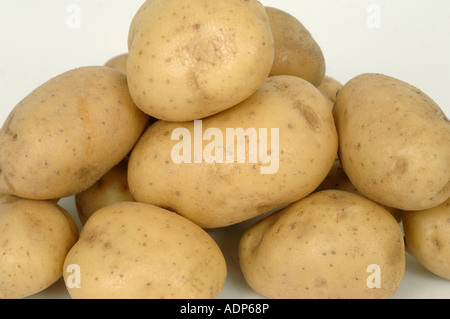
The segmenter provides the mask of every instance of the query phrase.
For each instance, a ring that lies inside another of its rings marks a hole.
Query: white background
[[[378,1],[352,0],[265,0],[262,4],[285,10],[296,17],[305,25],[322,48],[327,63],[327,74],[344,83],[359,74],[367,72],[383,73],[407,82],[421,89],[439,104],[449,118],[450,114],[450,11],[450,1],[446,0],[383,0]],[[15,105],[35,88],[56,75],[76,67],[90,65],[102,65],[111,58],[126,51],[129,23],[144,0],[0,0],[0,123],[4,121]],[[450,282],[433,275],[407,255],[407,270],[403,283],[393,298],[450,298]],[[212,234],[221,246],[227,258],[229,273],[227,282],[219,298],[259,298],[260,296],[250,290],[240,274],[236,254],[237,239],[250,222],[229,228],[226,232],[217,231]],[[68,298],[64,284],[61,280],[44,292],[32,297]],[[76,212],[72,198],[66,198],[60,202],[76,217]]]

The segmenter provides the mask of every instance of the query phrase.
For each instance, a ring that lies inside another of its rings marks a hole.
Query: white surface
[[[384,73],[407,82],[421,89],[438,103],[446,114],[450,117],[450,21],[447,16],[450,11],[450,0],[425,1],[421,0],[372,1],[356,0],[265,0],[262,4],[282,9],[297,17],[310,31],[323,50],[327,64],[327,74],[344,83],[359,74],[366,72]],[[42,0],[38,1],[22,0],[0,0],[0,117],[1,124],[16,104],[35,88],[52,77],[73,68],[88,65],[101,65],[114,56],[126,52],[128,28],[132,18],[144,0]],[[427,271],[408,255],[406,275],[401,286],[393,298],[450,298],[450,282],[436,277]],[[212,233],[226,254],[230,276],[219,298],[261,298],[249,289],[242,278],[236,256],[237,241],[247,223]],[[30,298],[69,298],[61,280],[47,290]],[[76,210],[72,198],[62,199],[62,204],[76,217]]]

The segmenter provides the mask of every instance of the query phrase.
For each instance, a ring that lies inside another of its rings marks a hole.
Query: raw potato
[[[128,54],[129,53],[125,53],[114,57],[109,60],[105,63],[105,67],[106,66],[116,69],[122,73],[126,75],[127,66]]]
[[[405,250],[401,228],[392,215],[379,205],[356,194],[335,190],[329,190],[313,194],[265,218],[248,229],[242,236],[239,247],[239,258],[243,274],[249,286],[262,295],[269,298],[334,299],[378,299],[391,297],[401,284],[405,270]]]
[[[264,85],[250,98],[231,109],[197,122],[197,130],[194,122],[177,123],[161,121],[155,123],[143,134],[130,155],[128,171],[129,189],[136,200],[167,208],[184,216],[205,228],[215,228],[227,226],[244,221],[295,201],[311,193],[323,180],[332,166],[337,155],[337,136],[331,111],[325,98],[312,84],[301,78],[292,76],[275,76],[267,79]],[[226,144],[235,142],[233,131],[245,139],[245,143],[236,145],[234,150],[245,148],[245,157],[238,157],[237,151],[233,154],[227,151]],[[249,154],[255,155],[254,159],[249,158]],[[249,140],[253,142],[250,151]],[[227,138],[227,128],[230,132]]]
[[[80,288],[72,287],[74,272],[64,272],[64,278],[71,297],[75,299],[90,299],[94,298],[109,299],[143,299],[147,298],[156,299],[162,298],[179,299],[215,298],[221,290],[225,281],[227,270],[225,260],[221,251],[211,236],[195,224],[181,216],[158,207],[142,203],[132,202],[121,202],[102,208],[92,215],[83,228],[79,240],[69,252],[65,261],[64,270],[70,265],[78,265]]]
[[[131,24],[129,34],[129,53],[127,71],[129,85],[131,94],[138,107],[153,117],[169,121],[191,121],[209,116],[232,107],[247,98],[260,87],[268,75],[272,66],[274,53],[273,39],[270,27],[264,7],[256,0],[243,1],[239,0],[220,1],[210,0],[147,0],[136,14]]]
[[[355,187],[365,196],[382,205],[403,210],[421,210],[439,205],[450,196],[450,122],[438,105],[429,97],[413,86],[397,79],[381,74],[362,74],[352,79],[340,90],[333,110],[339,137],[339,157],[344,170]]]
[[[324,180],[315,191],[316,192],[324,190],[339,190],[354,193],[358,195],[363,196],[354,186],[351,182],[343,169],[341,164],[338,158],[337,158],[332,168]],[[395,217],[398,222],[401,222],[403,211],[395,208],[387,207],[383,207],[387,210]]]
[[[406,250],[422,265],[431,272],[440,277],[450,280],[450,198],[443,203],[430,209],[420,211],[404,212],[402,219],[406,245]]]
[[[130,97],[125,76],[116,70],[105,66],[92,66],[74,69],[57,76],[40,86],[27,96],[14,108],[5,122],[0,133],[0,193],[9,194],[31,199],[43,200],[67,197],[83,191],[94,183],[128,154],[145,128],[149,117],[137,108]]]
[[[266,12],[269,19],[274,40],[275,52],[273,64],[270,74],[271,76],[278,75],[291,75],[300,77],[310,82],[315,86],[319,86],[324,79],[326,67],[324,55],[320,47],[311,34],[297,18],[282,10],[270,7],[266,7]]]
[[[70,214],[64,209],[53,202],[29,200],[3,194],[0,198],[0,299],[15,299],[24,298],[35,294],[49,287],[62,276],[63,264],[66,255],[78,238],[78,230],[75,222]]]
[[[75,195],[75,200],[77,212],[80,222],[84,225],[91,215],[101,208],[117,202],[135,201],[128,188],[127,173],[128,159],[125,159],[115,166],[93,185],[87,189]]]
[[[322,82],[318,87],[318,88],[331,102],[332,107],[333,107],[335,102],[336,102],[337,95],[339,91],[343,86],[340,82],[333,78],[329,76],[325,76],[323,81]]]

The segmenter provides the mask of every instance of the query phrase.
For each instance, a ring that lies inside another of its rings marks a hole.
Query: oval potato
[[[106,66],[116,69],[122,73],[126,75],[128,57],[128,53],[124,53],[116,56],[112,58],[105,63],[105,67]]]
[[[268,298],[303,299],[376,299],[387,298],[393,295],[402,282],[405,270],[405,253],[402,230],[394,217],[381,206],[356,194],[335,190],[327,190],[312,194],[261,220],[245,231],[239,244],[239,260],[245,280],[252,289]]]
[[[215,298],[221,290],[225,281],[227,270],[222,252],[209,234],[195,224],[183,217],[158,207],[142,203],[132,202],[120,202],[102,208],[90,217],[81,231],[79,240],[68,253],[65,261],[64,270],[70,265],[76,265],[80,275],[79,288],[72,286],[72,272],[64,272],[65,283],[71,296],[74,299],[180,299]]]
[[[51,79],[37,88],[20,102],[9,115],[0,132],[0,193],[9,194],[31,199],[43,200],[67,197],[83,191],[94,183],[128,154],[145,128],[149,117],[137,108],[129,94],[125,75],[114,69],[104,66],[90,66],[70,70]]]
[[[324,79],[326,67],[325,59],[321,48],[308,30],[297,18],[286,12],[277,8],[269,7],[265,7],[270,24],[274,41],[274,45],[275,51],[273,65],[269,76],[282,75],[291,75],[300,77],[310,82],[315,86],[319,86]]]
[[[450,122],[438,105],[429,97],[420,90],[405,82],[382,74],[361,74],[346,83],[339,93],[333,110],[339,137],[339,157],[344,170],[355,187],[367,197],[384,206],[405,210],[421,210],[439,205],[450,196]]]
[[[62,276],[64,258],[78,238],[78,231],[76,223],[70,214],[63,208],[54,202],[30,200],[8,195],[1,195],[0,201],[0,299],[21,299],[38,293],[51,286]]]
[[[256,0],[243,1],[237,0],[222,1],[208,0],[149,0],[144,3],[133,18],[129,33],[129,53],[127,71],[130,92],[138,107],[153,117],[169,121],[189,121],[204,118],[234,106],[248,97],[266,80],[272,66],[274,51],[272,34],[264,7]]]
[[[406,249],[418,262],[435,275],[450,280],[450,198],[443,203],[435,207],[426,210],[405,212],[402,215],[404,233],[405,235]]]
[[[130,155],[128,171],[128,181],[130,190],[135,200],[163,207],[181,214],[205,228],[214,228],[227,226],[241,222],[295,201],[311,193],[325,178],[337,155],[337,136],[331,111],[325,98],[312,84],[301,78],[292,76],[277,76],[268,78],[264,85],[251,97],[233,108],[200,121],[180,123],[159,121],[154,124],[143,134]]]

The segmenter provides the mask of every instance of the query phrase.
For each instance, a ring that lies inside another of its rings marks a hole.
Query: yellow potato
[[[28,200],[8,195],[0,195],[0,299],[15,299],[28,297],[44,290],[61,278],[64,260],[70,248],[74,245],[78,238],[78,230],[75,222],[70,214],[64,209],[53,202]]]
[[[129,34],[129,53],[127,71],[130,92],[138,107],[153,117],[169,121],[191,121],[209,116],[234,106],[248,97],[264,82],[272,67],[274,51],[272,34],[264,7],[256,0],[243,1],[239,0],[220,1],[210,0],[147,0],[137,12],[131,24]]]
[[[403,280],[405,269],[405,250],[401,228],[391,214],[379,205],[356,194],[337,190],[329,190],[315,193],[263,219],[245,231],[239,245],[239,258],[242,272],[247,283],[255,291],[268,298],[335,299],[365,299],[388,298],[394,294]]]
[[[405,212],[402,214],[403,226],[405,236],[406,250],[422,265],[431,272],[440,277],[450,280],[450,198],[443,203],[433,208],[420,211]]]
[[[269,19],[274,40],[275,51],[273,65],[270,74],[271,76],[278,75],[291,75],[301,77],[316,86],[320,85],[324,79],[326,67],[324,56],[320,47],[311,34],[297,18],[282,10],[270,7],[265,7],[267,15]]]
[[[127,173],[128,159],[125,159],[115,166],[109,171],[93,185],[87,189],[75,195],[75,200],[77,212],[80,222],[84,225],[91,215],[101,208],[117,202],[135,201],[128,188]]]
[[[0,193],[9,194],[31,199],[43,200],[67,197],[83,191],[94,183],[128,154],[145,128],[149,117],[137,108],[130,97],[125,76],[118,71],[104,66],[92,66],[70,70],[51,79],[37,88],[22,100],[12,111],[6,120],[0,132]]]
[[[358,191],[351,182],[343,169],[341,164],[338,158],[337,158],[332,168],[324,180],[315,191],[316,192],[324,190],[338,190],[350,192],[362,196],[366,197]],[[389,207],[383,207],[387,210],[395,217],[398,222],[400,222],[402,217],[402,211],[398,209]]]
[[[77,299],[95,298],[108,299],[156,299],[163,298],[180,299],[215,298],[221,290],[225,281],[227,270],[225,260],[221,251],[211,236],[195,224],[181,216],[158,207],[142,203],[132,202],[120,202],[100,209],[90,217],[81,232],[79,240],[72,248],[65,259],[64,276],[67,288],[72,298]]]
[[[109,60],[105,63],[105,67],[106,66],[116,69],[121,72],[121,73],[126,74],[127,67],[128,53],[126,53],[114,57]]]
[[[384,206],[405,210],[420,210],[430,208],[440,204],[450,196],[450,122],[438,105],[423,92],[409,84],[394,78],[380,74],[361,74],[351,80],[340,90],[333,110],[339,137],[339,157],[344,170],[355,187],[367,197]]]
[[[275,76],[269,78],[259,90],[248,99],[231,109],[210,117],[201,121],[180,123],[161,121],[156,122],[143,134],[130,155],[128,171],[128,180],[130,191],[135,199],[177,212],[205,228],[223,227],[241,222],[297,200],[311,193],[323,180],[332,166],[337,155],[337,136],[331,111],[324,96],[312,84],[301,78],[292,76]]]
[[[329,76],[325,76],[322,82],[318,87],[318,88],[331,102],[332,107],[336,101],[337,95],[339,91],[343,86],[340,82],[333,78]]]

